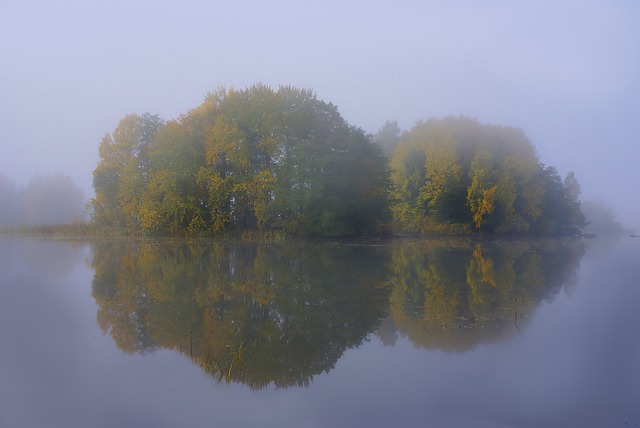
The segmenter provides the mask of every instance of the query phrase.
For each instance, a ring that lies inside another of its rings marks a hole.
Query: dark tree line
[[[100,162],[94,172],[94,221],[99,225],[146,233],[185,233],[208,234],[244,230],[279,231],[294,235],[350,236],[394,232],[424,233],[429,232],[468,233],[474,230],[503,233],[567,234],[576,232],[585,224],[578,197],[580,188],[572,174],[563,182],[554,168],[540,165],[532,145],[518,129],[486,126],[466,118],[423,121],[402,135],[396,123],[390,122],[373,138],[344,120],[335,106],[318,99],[313,92],[286,86],[275,90],[261,84],[242,90],[219,90],[208,95],[203,104],[177,119],[165,122],[155,115],[127,115],[112,133],[106,135],[99,145]]]

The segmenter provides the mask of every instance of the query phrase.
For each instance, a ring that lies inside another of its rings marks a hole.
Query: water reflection
[[[127,352],[143,352],[161,347],[181,351],[208,370],[217,368],[233,379],[257,388],[271,384],[280,387],[308,385],[314,375],[331,370],[345,350],[359,345],[383,318],[389,288],[385,286],[385,253],[378,248],[323,244],[306,244],[267,246],[233,244],[215,245],[103,242],[95,244],[93,294],[98,306],[98,322],[103,331],[109,331],[120,348]],[[242,369],[227,370],[242,345]]]
[[[575,272],[584,250],[579,244],[562,241],[495,243],[439,240],[435,241],[400,241],[374,245],[323,243],[296,243],[265,245],[222,243],[95,242],[93,249],[95,274],[92,293],[98,305],[98,322],[102,331],[109,332],[122,351],[142,353],[159,348],[171,349],[182,353],[214,377],[243,383],[255,388],[305,386],[318,374],[329,371],[346,350],[358,346],[374,332],[388,345],[401,333],[421,347],[463,351],[518,331],[542,300],[552,298]]]
[[[472,349],[478,344],[496,341],[519,331],[543,300],[549,300],[560,290],[563,284],[570,284],[584,251],[584,246],[579,242],[555,240],[494,242],[477,242],[446,240],[404,242],[394,246],[391,257],[390,281],[393,287],[390,300],[390,315],[395,328],[420,347],[450,351],[464,351]],[[389,344],[393,329],[386,325],[379,334],[384,342]]]

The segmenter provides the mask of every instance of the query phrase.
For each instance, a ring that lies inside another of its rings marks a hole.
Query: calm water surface
[[[475,427],[640,427],[640,240],[633,239],[577,241],[480,242],[464,240],[265,244],[102,241],[80,243],[3,237],[0,246],[0,427]]]

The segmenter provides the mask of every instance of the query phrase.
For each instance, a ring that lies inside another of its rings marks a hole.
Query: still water
[[[4,237],[0,241],[0,427],[623,427],[640,425],[640,241],[636,239],[573,241],[553,240],[490,242],[463,240],[405,240],[355,243],[297,242],[270,244],[134,241],[71,242]]]

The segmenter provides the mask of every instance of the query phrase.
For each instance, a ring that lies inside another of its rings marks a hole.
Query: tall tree
[[[107,226],[126,227],[137,230],[141,226],[140,213],[142,196],[146,189],[150,178],[150,163],[148,153],[148,146],[156,131],[162,126],[163,122],[158,116],[146,113],[141,116],[133,114],[125,116],[119,123],[112,135],[106,134],[99,146],[99,153],[100,161],[93,174],[93,182],[96,195],[92,202],[94,211],[94,220]]]

